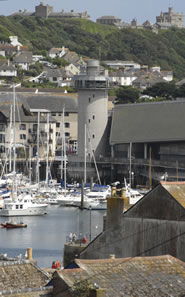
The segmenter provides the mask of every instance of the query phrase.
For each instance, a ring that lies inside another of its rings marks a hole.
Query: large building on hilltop
[[[168,12],[161,12],[160,16],[157,16],[156,19],[156,24],[163,27],[165,26],[169,27],[170,26],[181,28],[184,28],[184,13],[179,13],[175,12],[173,8],[171,7],[170,6]]]
[[[59,12],[54,12],[53,7],[48,5],[44,5],[43,1],[42,3],[41,1],[39,5],[35,7],[35,12],[29,12],[26,10],[20,10],[12,15],[14,16],[18,15],[25,16],[33,16],[45,18],[51,18],[49,17],[60,18],[78,18],[89,19],[90,17],[87,12],[88,11],[83,12],[79,12],[79,13],[72,10],[69,12],[65,12],[63,9]]]

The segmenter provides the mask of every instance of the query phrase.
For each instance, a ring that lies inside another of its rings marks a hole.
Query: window
[[[69,132],[65,132],[65,136],[68,137],[70,137],[70,133]]]
[[[90,119],[88,121],[90,124]]]
[[[0,143],[5,143],[5,135],[4,134],[0,134]]]
[[[93,120],[95,120],[95,115],[92,116]]]
[[[65,124],[65,128],[69,128],[70,127],[70,123],[66,122]]]
[[[34,132],[37,131],[37,124],[33,124],[33,130]]]
[[[94,97],[92,98],[95,98],[95,94],[91,95]]]
[[[52,116],[56,116],[56,113],[54,112],[51,113]]]
[[[24,139],[25,140],[26,139],[26,135],[24,134],[20,134],[20,139]]]
[[[58,128],[60,127],[60,123],[58,121],[56,124],[57,129]]]
[[[95,137],[94,133],[92,136],[93,140]]]
[[[63,114],[59,113],[58,112],[58,116],[61,116]]]
[[[4,124],[0,124],[0,131],[3,131],[1,132],[5,131],[5,125]]]
[[[0,147],[0,153],[5,153],[5,148],[2,144]]]
[[[64,115],[64,116],[68,117],[66,116],[69,116],[69,112],[65,112]]]
[[[56,132],[56,137],[59,137],[60,136],[60,132]]]
[[[19,127],[20,130],[26,130],[26,124],[20,124]]]

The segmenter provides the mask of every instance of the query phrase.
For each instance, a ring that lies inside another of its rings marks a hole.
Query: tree
[[[136,88],[131,87],[133,86],[123,86],[125,87],[120,87],[120,88],[116,90],[116,94],[117,98],[116,101],[118,102],[115,102],[119,104],[130,103],[134,103],[138,100],[139,96],[139,92],[140,93],[138,89]]]
[[[169,100],[176,97],[176,87],[174,83],[161,82],[154,85],[155,86],[150,87],[143,91],[143,95],[144,94],[154,97],[162,97],[168,100]]]

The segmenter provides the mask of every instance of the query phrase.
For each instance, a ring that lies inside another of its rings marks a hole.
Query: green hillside
[[[158,34],[154,33],[147,29],[126,29],[120,30],[114,27],[101,25],[88,20],[74,19],[44,19],[33,17],[12,16],[8,17],[0,16],[0,41],[7,41],[10,35],[17,35],[22,43],[29,46],[35,53],[55,47],[68,47],[81,55],[102,60],[109,59],[133,60],[141,64],[146,64],[150,66],[160,65],[162,70],[173,70],[176,78],[179,79],[185,77],[185,29],[177,29],[161,30]]]

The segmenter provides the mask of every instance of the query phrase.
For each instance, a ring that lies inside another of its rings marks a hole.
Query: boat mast
[[[37,178],[38,188],[39,190],[40,176],[39,168],[40,164],[40,149],[39,144],[40,146],[40,140],[39,136],[40,132],[40,111],[38,111],[38,116],[37,131]]]
[[[46,160],[46,185],[48,185],[48,181],[49,167],[49,113],[47,113],[47,145]]]
[[[129,153],[129,163],[130,161],[129,166],[129,179],[130,189],[132,187],[131,182],[132,184],[132,161],[131,163],[132,159],[132,142],[130,142]]]
[[[13,178],[12,195],[13,199],[15,199],[17,195],[16,194],[16,187],[15,183],[16,175],[16,128],[15,113],[15,109],[16,101],[15,103],[16,98],[15,93],[15,86],[13,83]]]
[[[63,142],[63,156],[62,160],[63,158],[62,163],[64,160],[64,189],[66,194],[66,148],[65,133],[65,124],[64,117],[65,113],[64,110],[65,110],[63,107],[63,118],[62,116],[63,128],[62,126],[63,130],[62,128],[63,132],[63,138],[62,136]]]
[[[101,181],[98,169],[95,157],[92,146],[91,138],[90,133],[88,128],[87,133],[88,131],[88,137],[90,140],[90,146],[91,150],[94,163],[96,171],[99,184],[101,185]]]
[[[86,157],[87,152],[87,148],[86,145],[87,147],[86,138],[86,125],[85,123],[84,132],[85,135],[84,140],[84,184],[86,184],[86,178],[87,180],[86,171],[86,165],[87,167],[86,162],[87,162],[86,159],[87,155]]]
[[[13,171],[12,170],[12,104],[10,107],[10,118],[9,133],[9,172]]]

